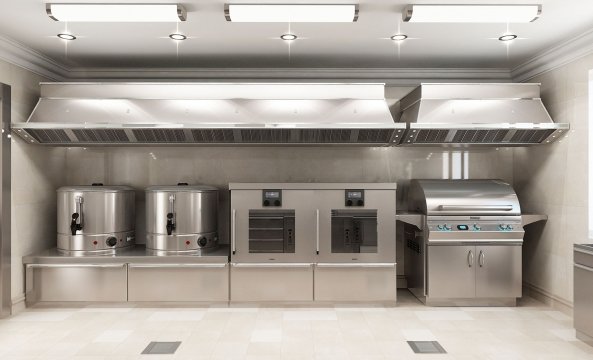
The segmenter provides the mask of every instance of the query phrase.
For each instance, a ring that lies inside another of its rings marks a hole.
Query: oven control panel
[[[276,189],[266,189],[262,190],[262,206],[265,207],[281,207],[282,205],[282,190]]]
[[[494,223],[492,222],[486,223],[466,222],[468,223],[448,222],[444,221],[440,222],[429,222],[428,225],[429,230],[433,231],[452,232],[470,232],[491,231],[502,232],[513,231],[521,228],[519,223]]]
[[[345,190],[345,206],[348,207],[360,207],[364,206],[364,190]]]

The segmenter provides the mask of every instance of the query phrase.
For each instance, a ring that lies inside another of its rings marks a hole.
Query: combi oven
[[[230,185],[231,197],[231,301],[396,301],[395,240],[395,184],[357,183],[234,183]]]

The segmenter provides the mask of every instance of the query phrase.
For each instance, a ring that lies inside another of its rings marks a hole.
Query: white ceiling
[[[593,27],[593,0],[504,0],[508,4],[534,3],[543,5],[543,14],[536,22],[524,24],[511,24],[509,30],[521,37],[508,47],[496,39],[506,31],[506,24],[432,24],[402,23],[400,11],[409,3],[444,3],[443,1],[401,0],[360,0],[359,20],[355,23],[327,24],[299,23],[291,25],[291,31],[300,37],[290,47],[277,37],[288,31],[288,24],[229,23],[225,20],[223,12],[224,0],[204,0],[180,1],[188,11],[188,21],[179,24],[179,30],[191,38],[178,45],[166,36],[176,30],[176,24],[116,23],[70,23],[68,29],[80,38],[68,43],[67,52],[65,42],[54,35],[65,30],[65,24],[51,20],[45,13],[45,0],[0,0],[0,35],[21,43],[69,67],[86,68],[158,67],[162,68],[247,67],[268,68],[272,67],[347,68],[393,68],[484,67],[513,68],[539,53],[573,38]],[[89,2],[162,3],[170,0],[100,0],[56,0],[56,2]],[[387,38],[399,31],[411,37],[399,46]],[[316,2],[312,1],[250,0],[234,0],[235,3],[269,2],[275,3]],[[497,3],[492,1],[453,0],[448,3]],[[323,3],[345,3],[353,0],[327,0]]]

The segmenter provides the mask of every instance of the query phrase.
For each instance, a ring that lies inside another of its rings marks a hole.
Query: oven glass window
[[[295,253],[295,210],[249,210],[249,253]]]
[[[331,249],[332,253],[377,253],[377,210],[364,210],[332,210],[331,219]]]

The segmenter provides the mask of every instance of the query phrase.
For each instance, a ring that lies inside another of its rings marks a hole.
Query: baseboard
[[[403,288],[407,288],[407,279],[405,275],[397,275],[396,286],[398,289]]]
[[[552,294],[549,292],[535,285],[527,283],[523,283],[523,294],[531,297],[547,305],[572,317],[573,315],[573,303],[568,300],[562,298]]]
[[[20,295],[11,299],[11,314],[14,315],[25,310],[26,308],[25,297],[24,293]]]

